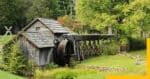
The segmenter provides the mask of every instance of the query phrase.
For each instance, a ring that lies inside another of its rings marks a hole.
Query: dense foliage
[[[144,25],[149,24],[146,19],[148,19],[149,12],[150,8],[149,7],[150,1],[148,0],[132,0],[134,1],[122,0],[119,1],[115,0],[79,0],[75,3],[77,4],[76,9],[76,15],[78,19],[79,20],[84,24],[88,24],[93,28],[99,30],[101,30],[103,28],[113,26],[118,27],[118,30],[120,30],[126,34],[130,33],[128,32],[131,31],[135,31],[135,32],[140,30],[142,21]],[[145,20],[147,21],[144,21]]]
[[[102,55],[115,55],[119,53],[119,47],[118,43],[117,43],[114,41],[111,42],[111,43],[106,46],[102,45],[104,46],[100,46],[103,48],[102,51]]]
[[[132,0],[134,1],[122,0],[119,1],[115,0],[80,0],[77,1],[76,12],[77,16],[78,20],[79,20],[84,24],[88,24],[93,28],[98,30],[105,29],[103,28],[112,26],[116,27],[118,31],[119,30],[125,35],[132,35],[130,34],[133,30],[135,34],[136,33],[138,32],[142,29],[141,26],[141,22],[146,25],[149,24],[146,19],[148,18],[150,8],[149,7],[150,1],[148,0]],[[144,29],[146,26],[144,27],[143,25]]]
[[[8,71],[12,73],[26,76],[29,75],[33,75],[34,68],[32,67],[34,67],[25,57],[22,51],[23,50],[20,50],[19,44],[17,42],[13,42],[15,43],[10,44],[6,47],[4,49],[2,53],[3,53],[2,57],[3,55],[3,62],[1,63],[4,63],[0,65],[2,70]]]
[[[130,46],[129,44],[129,49],[132,50],[136,50],[139,49],[137,50],[144,49],[146,48],[146,39],[140,38],[129,38]]]
[[[127,45],[129,40],[129,38],[133,38],[146,37],[144,36],[150,29],[150,15],[150,1],[148,0],[77,0],[76,3],[76,14],[77,20],[79,20],[83,25],[87,25],[87,23],[90,27],[90,29],[93,29],[98,30],[102,33],[107,33],[109,27],[112,27],[113,29],[113,33],[116,34],[118,39],[119,39],[121,45],[122,44]]]
[[[57,17],[59,12],[58,11],[58,7],[59,9],[57,2],[58,4],[58,0],[34,0],[32,1],[32,5],[33,6],[29,7],[27,14],[27,17],[29,21],[30,21],[35,18],[38,17],[42,17],[47,18],[51,17],[52,18],[56,18]]]
[[[73,3],[72,0],[0,0],[0,34],[4,34],[5,33],[4,26],[13,26],[13,32],[17,32],[18,31],[23,27],[29,22],[35,18],[37,17],[50,18],[57,19],[57,17],[66,15],[70,14],[70,12],[71,6],[69,6]]]
[[[25,9],[23,5],[23,1],[21,0],[0,0],[0,33],[4,33],[5,29],[4,31],[4,26],[16,26],[12,28],[14,28],[14,30],[20,29],[18,28],[21,28],[21,26],[24,26],[25,22],[24,24],[25,19],[24,12]]]

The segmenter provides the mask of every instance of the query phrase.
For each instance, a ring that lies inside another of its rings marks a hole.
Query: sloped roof
[[[49,47],[53,47],[54,45],[52,37],[53,38],[48,32],[40,32],[42,33],[38,32],[29,32],[21,34],[23,35],[31,42],[39,48]]]
[[[23,29],[24,31],[27,30],[31,25],[32,27],[32,23],[33,24],[37,21],[39,21],[52,31],[54,33],[69,33],[70,31],[64,27],[56,21],[52,19],[38,18],[35,19],[30,23]]]

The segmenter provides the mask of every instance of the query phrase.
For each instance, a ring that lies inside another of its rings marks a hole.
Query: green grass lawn
[[[7,72],[3,71],[0,70],[0,78],[3,79],[25,79],[25,78],[11,74]]]
[[[104,79],[106,75],[145,75],[146,73],[146,64],[137,65],[135,64],[135,60],[122,55],[114,55],[110,56],[101,56],[88,59],[84,61],[80,64],[78,65],[82,66],[87,65],[100,66],[104,66],[113,67],[117,66],[120,67],[127,68],[127,70],[119,72],[99,72],[99,75],[94,74],[90,75],[90,74],[87,76],[83,75],[79,76],[80,77],[76,79],[83,79],[81,78],[88,79],[88,76],[92,77],[93,76],[95,77],[91,79]],[[128,53],[131,54],[133,56],[139,55],[142,57],[140,58],[146,59],[146,54],[145,50],[142,50],[138,51],[132,51]]]
[[[119,54],[117,55],[103,56],[94,57],[86,60],[81,63],[80,65],[88,65],[103,66],[114,66],[127,67],[132,69],[133,66],[133,69],[137,67],[143,66],[143,67],[146,65],[135,65],[135,60],[127,57],[128,56],[124,56]],[[145,50],[142,50],[138,51],[133,51],[128,53],[133,56],[140,55],[142,59],[146,59],[146,54]]]
[[[145,57],[146,59],[146,50],[140,50],[136,51],[132,51],[128,53],[132,55],[134,56],[139,55],[144,59]]]
[[[72,75],[76,75],[75,79],[105,79],[106,75],[145,75],[146,73],[146,64],[137,65],[135,64],[135,60],[133,59],[131,59],[126,56],[118,54],[119,55],[104,56],[100,56],[87,59],[83,61],[79,64],[73,69],[63,68],[51,70],[43,71],[37,73],[38,75],[37,79],[41,79],[40,75],[43,73],[44,73],[46,74],[41,76],[43,76],[42,79],[45,79],[50,78],[54,79],[58,77],[63,76],[67,74]],[[88,66],[90,65],[95,66],[101,66],[116,67],[116,66],[119,67],[123,67],[128,69],[124,71],[115,72],[117,71],[104,72],[101,72],[97,70],[87,69],[83,67]],[[140,54],[142,58],[146,59],[146,54],[145,50],[141,50],[139,51],[134,51],[128,52],[132,55],[135,56],[139,54]],[[58,79],[60,79],[59,77]]]

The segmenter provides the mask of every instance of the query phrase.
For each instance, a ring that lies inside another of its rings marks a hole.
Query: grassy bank
[[[105,79],[105,76],[108,75],[145,75],[146,71],[146,64],[136,65],[135,63],[135,59],[132,59],[128,57],[121,54],[117,54],[119,55],[100,56],[95,57],[87,59],[76,65],[73,69],[65,67],[61,68],[58,68],[50,70],[37,70],[36,73],[36,79],[68,79],[73,79],[71,78],[78,79]],[[111,67],[117,67],[126,68],[127,70],[117,72],[115,71],[101,71],[93,69],[85,68],[88,66],[93,66],[98,67],[102,66]],[[7,79],[25,79],[25,78],[3,71],[0,70],[0,78]],[[131,55],[135,57],[135,56],[140,55],[141,59],[146,60],[146,51],[144,50],[137,50],[139,51],[135,51],[127,52]],[[5,44],[15,36],[7,36],[4,40],[2,35],[1,37],[0,35],[0,45],[4,45]],[[0,63],[2,62],[1,59],[1,52],[0,55]]]
[[[59,68],[51,70],[41,71],[37,71],[37,73],[36,78],[38,79],[42,79],[40,78],[45,79],[49,78],[56,79],[61,79],[68,77],[74,77],[74,79],[105,79],[105,76],[108,75],[145,75],[146,71],[146,64],[137,65],[135,64],[135,60],[127,57],[128,56],[126,56],[119,54],[117,55],[105,56],[101,56],[90,58],[84,61],[83,61],[79,64],[73,69],[65,68]],[[120,67],[128,69],[126,70],[117,72],[115,71],[104,72],[106,71],[100,72],[101,71],[85,68],[87,66],[99,66],[116,67]],[[140,55],[142,59],[146,59],[146,54],[145,50],[139,50],[141,51],[136,51],[128,52],[133,56]]]
[[[3,71],[0,70],[0,78],[5,79],[26,79],[24,78],[13,74]]]

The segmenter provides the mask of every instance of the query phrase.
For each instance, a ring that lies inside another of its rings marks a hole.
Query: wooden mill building
[[[55,51],[54,48],[56,47],[57,41],[62,40],[64,39],[61,36],[64,34],[70,34],[72,33],[68,28],[64,27],[56,21],[51,19],[37,18],[32,21],[32,22],[27,25],[19,35],[19,41],[21,49],[23,49],[23,53],[24,52],[26,57],[32,61],[36,66],[41,66],[51,63],[49,62],[53,62],[53,55],[54,57],[53,52]]]

